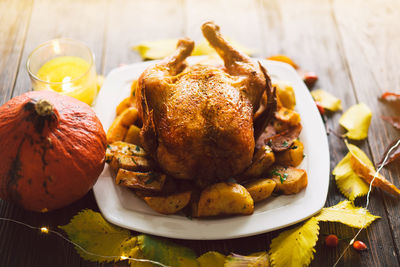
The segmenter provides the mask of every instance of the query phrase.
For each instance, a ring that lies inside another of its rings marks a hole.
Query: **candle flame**
[[[55,54],[59,54],[61,51],[60,45],[58,40],[54,40],[53,43],[53,50]]]

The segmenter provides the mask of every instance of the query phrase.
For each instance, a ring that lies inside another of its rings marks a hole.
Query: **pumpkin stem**
[[[41,116],[50,116],[53,112],[53,106],[49,101],[44,99],[40,99],[35,105],[35,111]]]

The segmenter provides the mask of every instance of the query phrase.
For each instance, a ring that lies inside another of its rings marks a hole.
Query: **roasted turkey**
[[[265,91],[264,100],[271,90],[270,78],[260,64],[254,62],[246,55],[234,49],[220,34],[219,27],[212,22],[207,22],[202,25],[203,34],[210,44],[224,61],[224,67],[200,64],[190,66],[184,61],[191,53],[194,47],[194,42],[187,38],[179,40],[176,51],[171,55],[154,66],[150,67],[143,72],[138,81],[137,104],[140,116],[143,122],[143,127],[140,134],[143,147],[152,157],[163,171],[176,178],[185,179],[194,179],[197,185],[205,185],[220,180],[231,178],[243,172],[252,162],[255,146],[254,114],[258,110],[261,97]]]

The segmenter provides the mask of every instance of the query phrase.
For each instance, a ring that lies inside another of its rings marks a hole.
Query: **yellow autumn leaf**
[[[351,106],[343,115],[342,115],[338,123],[348,131],[345,135],[349,138],[355,140],[361,140],[366,138],[368,134],[368,131],[372,115],[372,113],[368,106],[362,103]]]
[[[351,201],[345,200],[332,207],[324,208],[321,211],[315,218],[319,221],[339,222],[355,228],[360,228],[369,226],[375,219],[380,218],[379,216],[372,215],[369,211],[364,208],[360,207],[355,207]]]
[[[246,256],[244,256],[236,254],[232,254],[227,256],[225,262],[224,267],[269,267],[270,265],[268,254],[265,252],[259,252]]]
[[[169,266],[180,267],[198,267],[198,265],[195,252],[189,248],[182,246],[178,245],[167,240],[147,235],[139,235],[137,238],[139,247],[141,252],[140,256],[146,259],[150,259],[154,261],[160,262],[164,264]]]
[[[350,161],[351,167],[357,175],[363,179],[366,183],[370,184],[376,173],[375,169],[372,163],[367,156],[361,149],[354,145],[346,143],[351,155]],[[374,181],[372,185],[381,189],[395,196],[400,196],[400,190],[393,184],[380,174],[378,173],[376,176]]]
[[[131,48],[134,50],[138,52],[143,59],[161,59],[171,54],[175,51],[178,39],[165,39],[161,40],[151,41],[146,41],[139,44]]]
[[[171,54],[175,51],[178,39],[162,39],[164,40],[149,41],[145,41],[131,48],[136,51],[140,54],[143,59],[161,59]],[[216,51],[209,45],[207,41],[203,39],[202,41],[195,45],[195,47],[192,53],[193,56],[207,55],[211,55],[216,54]],[[226,38],[234,48],[248,55],[254,54],[254,51],[242,45],[236,41],[229,38]]]
[[[308,266],[313,258],[313,254],[315,251],[314,247],[318,239],[319,229],[318,220],[313,217],[305,223],[292,229],[283,232],[277,237],[272,240],[269,253],[271,264],[272,266],[281,267]]]
[[[197,260],[199,264],[199,267],[224,267],[225,257],[226,256],[218,252],[212,251],[210,251],[203,254],[199,257],[198,256]]]
[[[290,65],[294,68],[297,69],[299,68],[297,64],[289,57],[285,55],[279,54],[275,55],[274,55],[267,58],[269,60],[277,61],[286,63]]]
[[[70,222],[66,225],[58,227],[66,232],[70,240],[79,245],[89,253],[86,253],[77,247],[75,248],[81,257],[87,260],[101,262],[119,261],[121,259],[117,257],[106,257],[109,256],[118,256],[135,257],[139,248],[137,242],[137,238],[131,236],[130,231],[124,229],[113,225],[104,220],[104,219],[100,213],[89,210],[83,210],[73,217]]]
[[[351,158],[351,153],[349,153],[337,164],[332,173],[335,177],[335,180],[339,191],[351,201],[354,201],[357,197],[366,195],[368,193],[369,187],[367,183],[363,180],[353,171],[350,160]]]
[[[342,109],[341,102],[342,101],[331,94],[321,89],[319,89],[311,92],[311,94],[315,101],[319,102],[321,106],[325,109],[329,110],[334,112]]]

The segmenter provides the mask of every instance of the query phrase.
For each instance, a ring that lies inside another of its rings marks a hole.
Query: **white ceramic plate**
[[[294,69],[287,64],[259,59],[273,78],[291,82],[295,91],[297,103],[296,110],[301,114],[303,129],[300,138],[305,147],[305,157],[300,167],[307,170],[308,178],[308,187],[296,195],[272,197],[262,202],[256,204],[254,214],[247,216],[238,216],[226,218],[210,219],[190,219],[181,215],[162,215],[151,210],[143,201],[139,199],[128,189],[115,185],[107,165],[93,189],[97,203],[104,217],[110,222],[125,228],[145,233],[174,238],[203,240],[226,239],[254,235],[278,229],[300,222],[318,212],[324,205],[327,196],[329,181],[329,150],[325,128],[315,104],[307,88]],[[150,61],[117,68],[110,72],[105,81],[94,108],[106,131],[115,117],[115,108],[120,101],[129,95],[132,80],[137,79],[145,68],[155,63],[155,61]],[[189,63],[193,63],[199,60],[199,57],[189,58]]]

